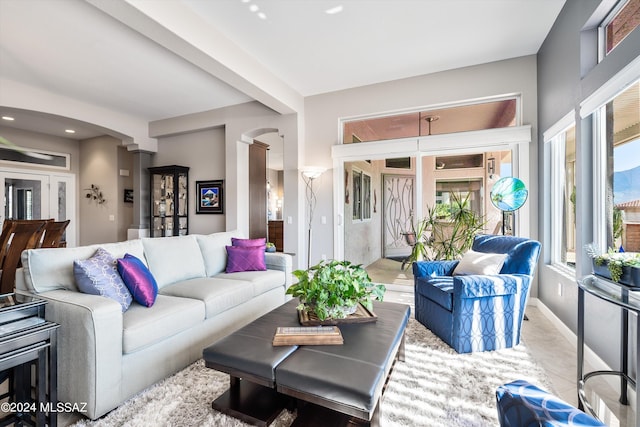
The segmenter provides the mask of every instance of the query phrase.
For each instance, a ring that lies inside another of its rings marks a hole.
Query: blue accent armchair
[[[415,310],[415,318],[459,353],[494,350],[512,347],[520,343],[521,327],[530,286],[540,253],[540,242],[530,239],[511,236],[481,235],[475,237],[472,250],[476,252],[507,254],[499,274],[495,275],[452,275],[459,261],[419,261],[413,263]]]
[[[571,426],[575,427],[588,426],[606,426],[606,424],[565,402],[553,395],[523,380],[518,380],[497,387],[496,395],[498,416],[501,427],[546,427]]]

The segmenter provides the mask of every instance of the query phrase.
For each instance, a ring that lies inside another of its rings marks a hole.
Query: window
[[[371,218],[371,176],[361,171],[354,169],[353,172],[353,220],[367,220]]]
[[[601,44],[602,57],[608,55],[625,38],[636,28],[640,25],[640,0],[622,0],[616,6],[602,24],[599,29]]]
[[[596,223],[597,243],[601,250],[610,249],[640,252],[640,81],[637,81],[627,89],[620,93],[611,101],[597,110],[595,119],[597,142],[596,161],[601,172],[597,175],[596,187],[604,188],[604,196],[597,200],[597,208],[602,219]]]
[[[516,126],[517,108],[517,98],[511,98],[493,101],[485,101],[463,105],[390,115],[360,119],[346,120],[342,123],[343,133],[342,140],[344,144],[387,140],[470,131]]]
[[[552,262],[575,267],[576,253],[576,181],[575,177],[576,151],[575,124],[572,125],[557,135],[550,141],[551,147],[551,193],[551,206],[552,248],[551,252]]]

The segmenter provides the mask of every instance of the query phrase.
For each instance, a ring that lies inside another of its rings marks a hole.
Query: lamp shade
[[[490,195],[491,201],[494,206],[502,211],[509,212],[518,210],[526,202],[528,195],[528,191],[522,181],[517,178],[511,177],[504,177],[497,181],[492,188]]]
[[[301,171],[302,174],[307,178],[312,179],[316,179],[326,171],[326,168],[314,166],[307,166],[309,167],[304,167]]]

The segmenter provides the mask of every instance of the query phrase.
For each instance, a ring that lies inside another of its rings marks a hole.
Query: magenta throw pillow
[[[157,282],[149,270],[139,258],[129,254],[125,254],[124,258],[117,259],[117,268],[124,283],[131,293],[136,302],[147,307],[151,307],[155,302],[158,292]]]
[[[248,271],[266,271],[265,254],[265,248],[263,244],[262,246],[245,247],[235,246],[226,246],[227,254],[227,261],[226,272],[228,273]]]
[[[263,248],[266,244],[266,238],[246,239],[237,238],[233,238],[231,240],[232,242],[232,246],[237,247],[250,247],[263,246]]]

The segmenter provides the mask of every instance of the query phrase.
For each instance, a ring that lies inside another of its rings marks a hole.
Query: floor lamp
[[[312,225],[314,212],[317,200],[313,187],[313,181],[319,177],[326,169],[319,167],[306,167],[301,171],[303,179],[306,185],[306,192],[305,192],[307,204],[308,216],[308,236],[307,259],[307,268],[311,267],[310,266],[312,239]]]

